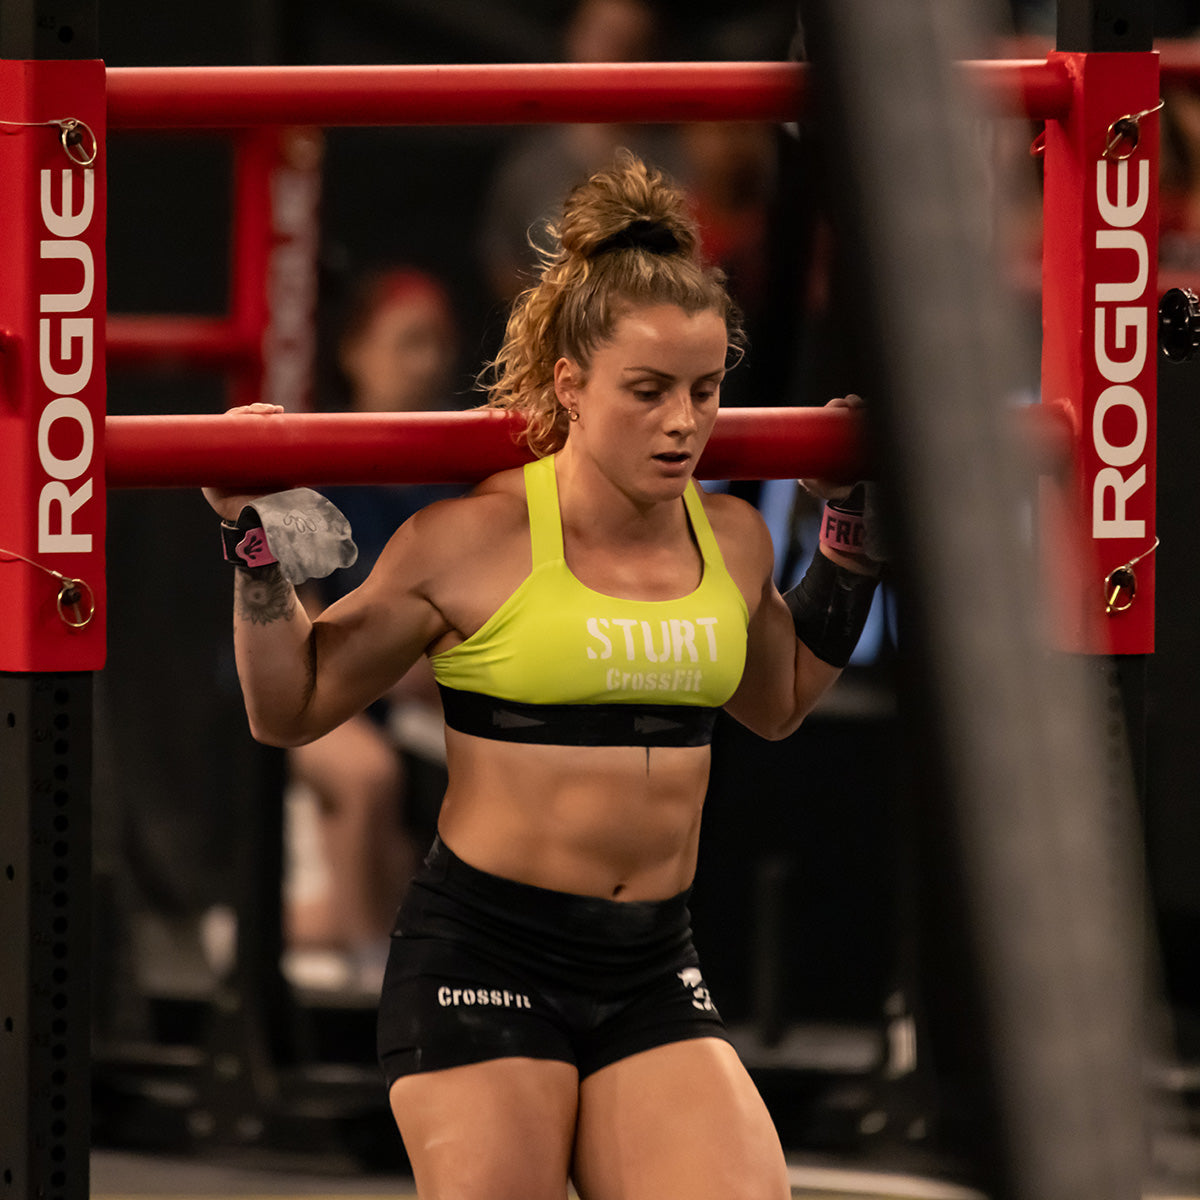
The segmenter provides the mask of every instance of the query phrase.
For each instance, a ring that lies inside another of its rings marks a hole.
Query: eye
[[[634,395],[640,400],[649,402],[657,400],[662,395],[662,389],[657,387],[645,386],[639,386],[632,389]]]

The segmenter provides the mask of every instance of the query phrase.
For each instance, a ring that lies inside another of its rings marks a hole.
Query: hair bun
[[[585,262],[608,263],[621,258],[610,251],[640,250],[651,256],[695,258],[699,242],[685,193],[658,169],[649,166],[626,149],[618,149],[611,166],[596,172],[571,190],[564,203],[560,222],[551,228],[563,256]],[[547,258],[550,262],[556,257],[552,250]]]
[[[592,250],[593,257],[612,251],[631,249],[643,249],[655,254],[666,255],[678,252],[681,248],[681,242],[676,234],[665,221],[639,217],[622,228],[602,239]]]

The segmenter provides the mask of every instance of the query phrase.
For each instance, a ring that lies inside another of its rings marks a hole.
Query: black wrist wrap
[[[835,667],[845,667],[853,652],[867,620],[878,581],[876,577],[853,572],[818,552],[801,581],[783,597],[792,615],[796,634],[819,659]]]

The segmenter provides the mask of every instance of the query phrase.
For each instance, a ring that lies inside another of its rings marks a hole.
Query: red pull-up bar
[[[106,424],[108,486],[113,487],[189,487],[203,485],[281,489],[299,484],[476,482],[494,471],[521,464],[533,456],[518,437],[523,426],[518,416],[493,409],[464,412],[362,414],[292,413],[255,417],[225,414],[109,417]],[[797,474],[855,478],[865,460],[861,424],[853,414],[833,409],[724,409],[699,465],[701,478],[786,478]]]
[[[430,66],[205,67],[110,68],[106,75],[109,128],[198,128],[280,124],[325,126],[518,124],[576,122],[689,122],[715,120],[791,121],[802,108],[806,95],[807,68],[794,63],[701,63],[543,64]],[[979,60],[962,65],[986,97],[1009,109],[1045,119],[1065,116],[1071,105],[1072,85],[1064,63],[1044,60]]]
[[[154,315],[110,314],[107,323],[106,352],[110,366],[145,365],[180,363],[196,367],[230,368],[256,363],[261,352],[258,338],[250,337],[228,318],[185,315]]]
[[[106,421],[106,483],[112,488],[221,486],[276,490],[297,485],[389,483],[474,483],[497,470],[518,465],[533,457],[518,438],[523,425],[517,416],[493,409],[448,413],[330,414],[111,416]],[[860,414],[829,408],[744,408],[722,410],[697,470],[698,477],[713,479],[767,479],[800,476],[850,480],[868,476],[871,468]],[[1035,452],[1043,462],[1064,462],[1073,436],[1064,413],[1053,406],[1036,406],[1022,412]]]

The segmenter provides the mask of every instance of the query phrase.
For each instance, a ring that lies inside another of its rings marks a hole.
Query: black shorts
[[[620,902],[547,890],[487,874],[461,861],[437,838],[421,872],[414,879],[398,915],[383,986],[378,1023],[378,1054],[389,1088],[401,1076],[512,1056],[560,1060],[576,1065],[581,1078],[620,1059],[659,1045],[701,1037],[726,1037],[725,1026],[707,991],[692,941],[686,892],[665,901]]]

